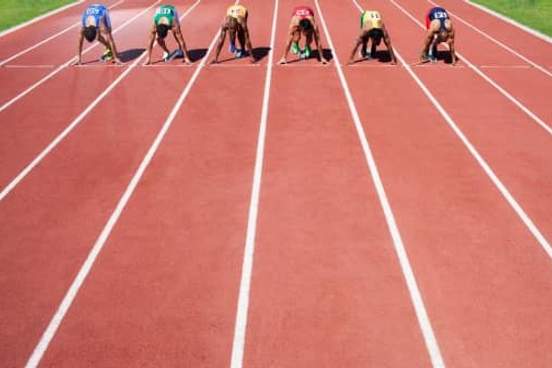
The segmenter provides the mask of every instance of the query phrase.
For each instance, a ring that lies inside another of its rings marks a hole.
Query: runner
[[[451,20],[446,10],[440,7],[435,7],[430,9],[426,17],[426,26],[427,32],[420,58],[420,62],[424,63],[429,61],[436,62],[437,54],[437,47],[439,43],[447,43],[450,51],[452,65],[455,65],[457,61],[457,57],[455,53],[455,31]]]
[[[355,62],[354,57],[358,49],[362,45],[360,52],[361,56],[361,60],[369,58],[375,58],[376,51],[377,47],[381,42],[383,40],[388,50],[391,60],[391,64],[396,65],[396,58],[391,43],[389,34],[378,11],[365,11],[361,14],[360,23],[361,33],[352,52],[349,61],[349,65]],[[372,40],[370,55],[367,51],[368,42]]]
[[[299,55],[301,59],[307,59],[311,57],[312,53],[311,46],[313,39],[318,50],[318,56],[321,63],[326,64],[327,62],[323,55],[323,51],[320,39],[320,34],[314,18],[314,12],[310,7],[304,6],[298,6],[293,11],[289,29],[289,38],[283,55],[279,62],[281,64],[287,63],[287,56],[290,50],[294,54]],[[303,35],[305,38],[304,47],[302,50],[298,44]]]
[[[82,25],[79,37],[78,48],[78,58],[77,65],[82,64],[82,53],[84,38],[89,42],[92,42],[96,40],[105,46],[105,51],[101,58],[103,61],[111,61],[121,64],[116,48],[115,42],[112,35],[112,28],[108,10],[103,4],[91,4],[84,12],[82,16]]]
[[[218,63],[218,59],[226,37],[227,31],[229,34],[229,51],[237,58],[245,57],[248,52],[252,63],[257,62],[253,54],[247,22],[248,18],[248,11],[246,7],[242,5],[232,5],[227,9],[227,13],[224,21],[221,27],[220,35],[216,49],[215,56],[211,63]],[[240,49],[236,48],[236,37],[237,37],[240,45]]]
[[[148,56],[145,65],[149,65],[151,62],[151,56],[153,45],[156,39],[160,47],[164,50],[163,59],[166,62],[176,57],[183,57],[183,62],[190,64],[189,54],[184,40],[182,35],[178,13],[175,7],[171,5],[161,5],[156,11],[153,24],[151,29],[149,42],[147,49]],[[171,31],[179,47],[175,52],[170,52],[166,45],[165,39],[169,31]]]

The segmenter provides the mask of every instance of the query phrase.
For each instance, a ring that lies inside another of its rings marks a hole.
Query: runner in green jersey
[[[175,7],[171,5],[162,5],[156,10],[153,23],[150,34],[150,37],[147,50],[148,54],[147,60],[145,64],[147,65],[151,63],[151,53],[155,39],[159,45],[164,51],[166,56],[164,58],[166,62],[169,58],[170,52],[165,43],[165,39],[169,31],[172,31],[174,37],[178,45],[180,54],[183,54],[183,61],[188,64],[191,63],[186,45],[182,35],[178,13]],[[176,53],[171,54],[175,55]]]

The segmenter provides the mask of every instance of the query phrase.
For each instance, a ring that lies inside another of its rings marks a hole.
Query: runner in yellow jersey
[[[251,63],[256,61],[254,56],[247,23],[248,17],[248,11],[246,7],[242,5],[231,5],[228,9],[223,23],[221,27],[220,36],[217,45],[214,60],[213,58],[212,63],[218,63],[218,59],[226,37],[226,34],[229,33],[229,51],[237,58],[245,57],[248,53],[251,59]],[[236,48],[236,36],[241,48]]]
[[[370,10],[362,12],[360,19],[360,23],[361,33],[357,40],[348,63],[351,64],[355,62],[354,57],[360,46],[362,46],[360,52],[362,60],[370,57],[374,58],[375,56],[377,47],[381,42],[383,40],[388,50],[391,60],[391,64],[396,64],[396,58],[391,43],[390,37],[381,16],[379,12]],[[367,53],[368,44],[370,40],[372,41],[370,54]]]

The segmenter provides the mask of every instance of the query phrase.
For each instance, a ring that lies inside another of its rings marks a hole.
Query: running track
[[[0,366],[89,367],[535,367],[552,367],[552,249],[552,95],[552,45],[463,2],[443,0],[441,4],[455,14],[460,65],[389,66],[374,60],[344,67],[357,32],[359,8],[376,8],[383,14],[397,52],[407,64],[416,61],[424,31],[417,23],[432,4],[426,0],[352,1],[304,0],[315,9],[325,47],[334,46],[332,63],[323,67],[310,60],[282,66],[273,64],[282,54],[291,9],[297,0],[242,0],[249,9],[252,41],[262,59],[255,66],[242,59],[208,67],[209,50],[228,3],[220,0],[178,0],[185,39],[195,58],[194,66],[184,66],[178,61],[143,68],[139,54],[144,45],[156,0],[110,1],[116,41],[128,60],[124,67],[105,66],[95,61],[100,52],[96,47],[84,56],[90,63],[81,67],[62,66],[74,56],[77,32],[69,30],[0,67],[0,105],[6,104],[34,84],[38,85],[0,111],[0,362]],[[0,62],[73,25],[88,1],[0,38]],[[267,52],[274,41],[274,54]]]

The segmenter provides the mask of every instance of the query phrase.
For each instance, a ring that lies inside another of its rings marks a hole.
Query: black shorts
[[[374,43],[379,44],[379,43],[384,36],[383,30],[382,29],[374,28],[370,30],[369,30],[366,35],[367,37],[372,39]]]

